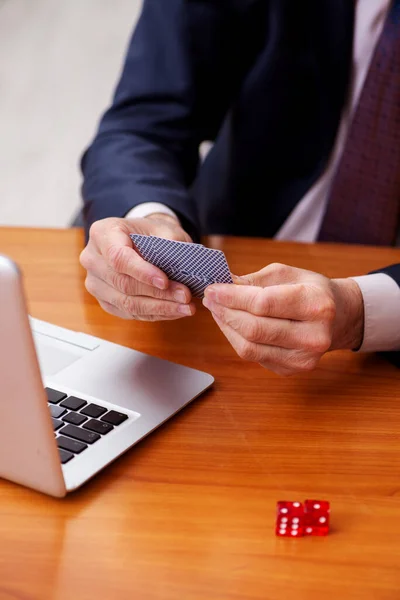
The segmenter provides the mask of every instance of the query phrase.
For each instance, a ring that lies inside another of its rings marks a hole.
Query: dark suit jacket
[[[112,106],[102,118],[96,138],[82,160],[86,224],[110,216],[123,216],[136,204],[155,200],[168,205],[180,215],[190,233],[208,234],[212,233],[272,237],[305,193],[320,175],[331,153],[348,89],[352,53],[354,2],[347,0],[149,0],[145,0],[141,17],[129,46],[125,63]],[[216,141],[212,151],[199,170],[199,144],[205,140]]]
[[[96,220],[111,216],[123,216],[137,204],[150,201],[164,203],[178,213],[189,233],[196,238],[200,234],[225,234],[270,237],[274,235],[299,201],[321,174],[331,153],[349,87],[354,27],[354,2],[346,0],[144,0],[142,13],[128,49],[126,60],[112,105],[102,118],[97,135],[82,160],[84,209],[87,228]],[[216,141],[204,164],[199,169],[199,145],[205,140]],[[400,283],[400,269],[392,268],[387,272]]]

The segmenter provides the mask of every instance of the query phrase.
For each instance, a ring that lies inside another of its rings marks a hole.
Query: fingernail
[[[156,277],[152,279],[152,284],[159,289],[160,289],[164,290],[166,287],[166,285],[163,279],[158,277]]]
[[[184,291],[182,290],[176,290],[173,295],[173,298],[178,302],[182,304],[185,304],[186,302],[186,296]]]
[[[177,311],[178,309],[178,312],[187,316],[191,316],[192,314],[192,312],[190,306],[186,305],[179,305]]]

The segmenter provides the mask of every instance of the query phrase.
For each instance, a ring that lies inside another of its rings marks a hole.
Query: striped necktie
[[[374,53],[360,99],[351,123],[343,154],[331,187],[327,206],[318,239],[324,241],[377,245],[391,245],[395,243],[400,223],[399,218],[400,212],[400,0],[394,0],[387,16],[383,30]]]

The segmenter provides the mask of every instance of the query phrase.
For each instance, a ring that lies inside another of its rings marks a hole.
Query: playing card
[[[170,279],[181,283],[187,286],[195,297],[202,297],[207,286],[214,283],[234,283],[223,251],[208,248],[200,244],[174,241],[154,236],[147,236],[136,234],[129,235],[142,258],[161,269]]]

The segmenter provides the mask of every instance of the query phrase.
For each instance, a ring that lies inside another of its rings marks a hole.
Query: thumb
[[[260,287],[266,287],[284,284],[293,284],[298,282],[304,270],[278,263],[273,263],[256,272],[239,277],[235,276],[239,281],[234,282],[243,285],[250,285]]]
[[[232,273],[231,274],[232,278],[235,285],[244,285],[248,286],[249,285],[253,285],[253,284],[250,278],[252,276],[239,276]]]

